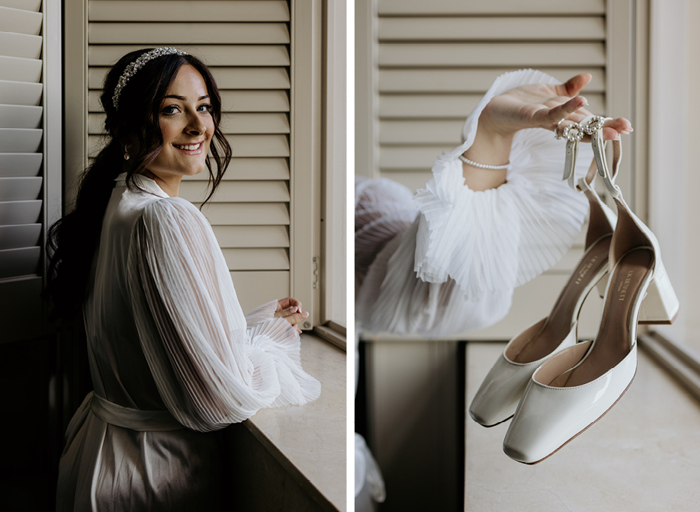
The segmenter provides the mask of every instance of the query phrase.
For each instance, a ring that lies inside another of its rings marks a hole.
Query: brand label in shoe
[[[598,256],[594,256],[578,273],[577,280],[576,278],[575,284],[578,285],[583,281],[586,276],[590,271],[598,260]]]
[[[624,301],[627,293],[627,290],[631,282],[634,271],[629,270],[625,279],[621,284],[619,291],[618,301]]]

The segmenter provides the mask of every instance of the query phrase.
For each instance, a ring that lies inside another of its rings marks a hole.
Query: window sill
[[[700,409],[694,399],[665,374],[644,350],[639,352],[639,364],[637,374],[629,389],[622,398],[600,421],[544,462],[533,466],[524,466],[503,455],[502,444],[509,422],[485,430],[466,417],[466,469],[465,490],[470,506],[477,510],[544,510],[688,510],[688,496],[694,495],[697,482],[697,461],[700,456],[697,428],[700,418]],[[467,357],[467,405],[471,401],[492,362],[503,350],[503,344],[469,343]]]
[[[315,401],[302,407],[287,407],[279,409],[263,409],[243,424],[261,444],[302,488],[327,510],[346,510],[346,362],[345,353],[314,335],[303,333],[301,357],[304,370],[319,380],[322,386],[321,396]]]
[[[346,336],[346,328],[336,322],[330,321],[328,323],[322,326],[316,326],[313,331],[314,333],[325,341],[339,348],[345,352],[347,351]]]
[[[700,359],[688,348],[678,344],[653,331],[638,336],[640,347],[677,382],[687,390],[696,400],[700,401]]]

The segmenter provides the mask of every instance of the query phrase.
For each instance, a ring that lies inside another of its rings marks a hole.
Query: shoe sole
[[[481,426],[485,428],[491,428],[497,426],[510,420],[514,417],[514,414],[506,418],[505,419],[493,424],[487,425],[484,424],[475,419],[473,415],[469,411],[469,415],[472,419],[475,422]]]
[[[548,455],[541,459],[537,461],[533,462],[526,462],[516,461],[528,465],[535,465],[545,460],[550,457],[556,453],[562,448],[575,439],[587,430],[593,425],[606,415],[620,400],[625,394],[630,387],[636,376],[638,365],[635,368],[635,372],[629,384],[614,403],[602,414],[595,420],[556,449]]]
[[[680,308],[678,308],[673,317],[669,320],[642,320],[638,321],[638,324],[643,325],[669,325],[673,324],[678,317],[680,312]]]

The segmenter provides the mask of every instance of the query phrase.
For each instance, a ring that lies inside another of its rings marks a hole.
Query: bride
[[[52,227],[51,278],[48,290],[58,315],[71,316],[82,309],[94,392],[88,395],[68,426],[64,451],[60,461],[57,500],[57,510],[214,510],[221,506],[221,464],[216,438],[206,433],[246,419],[262,408],[306,404],[320,395],[320,383],[301,369],[298,323],[309,315],[293,297],[271,302],[243,316],[225,261],[208,221],[191,203],[177,196],[182,178],[209,170],[211,189],[208,200],[220,182],[231,157],[231,149],[220,129],[221,99],[213,77],[201,60],[173,48],[134,51],[124,56],[107,75],[101,99],[106,115],[107,143],[83,178],[75,209]]]

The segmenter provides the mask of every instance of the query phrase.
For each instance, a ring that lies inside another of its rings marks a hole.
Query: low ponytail
[[[115,184],[115,179],[122,171],[120,145],[114,140],[98,154],[94,162],[83,175],[73,211],[55,223],[50,229],[48,235],[49,267],[49,284],[46,291],[52,300],[54,306],[52,317],[70,317],[75,314],[84,297],[95,251],[99,241],[101,226],[109,199]]]

